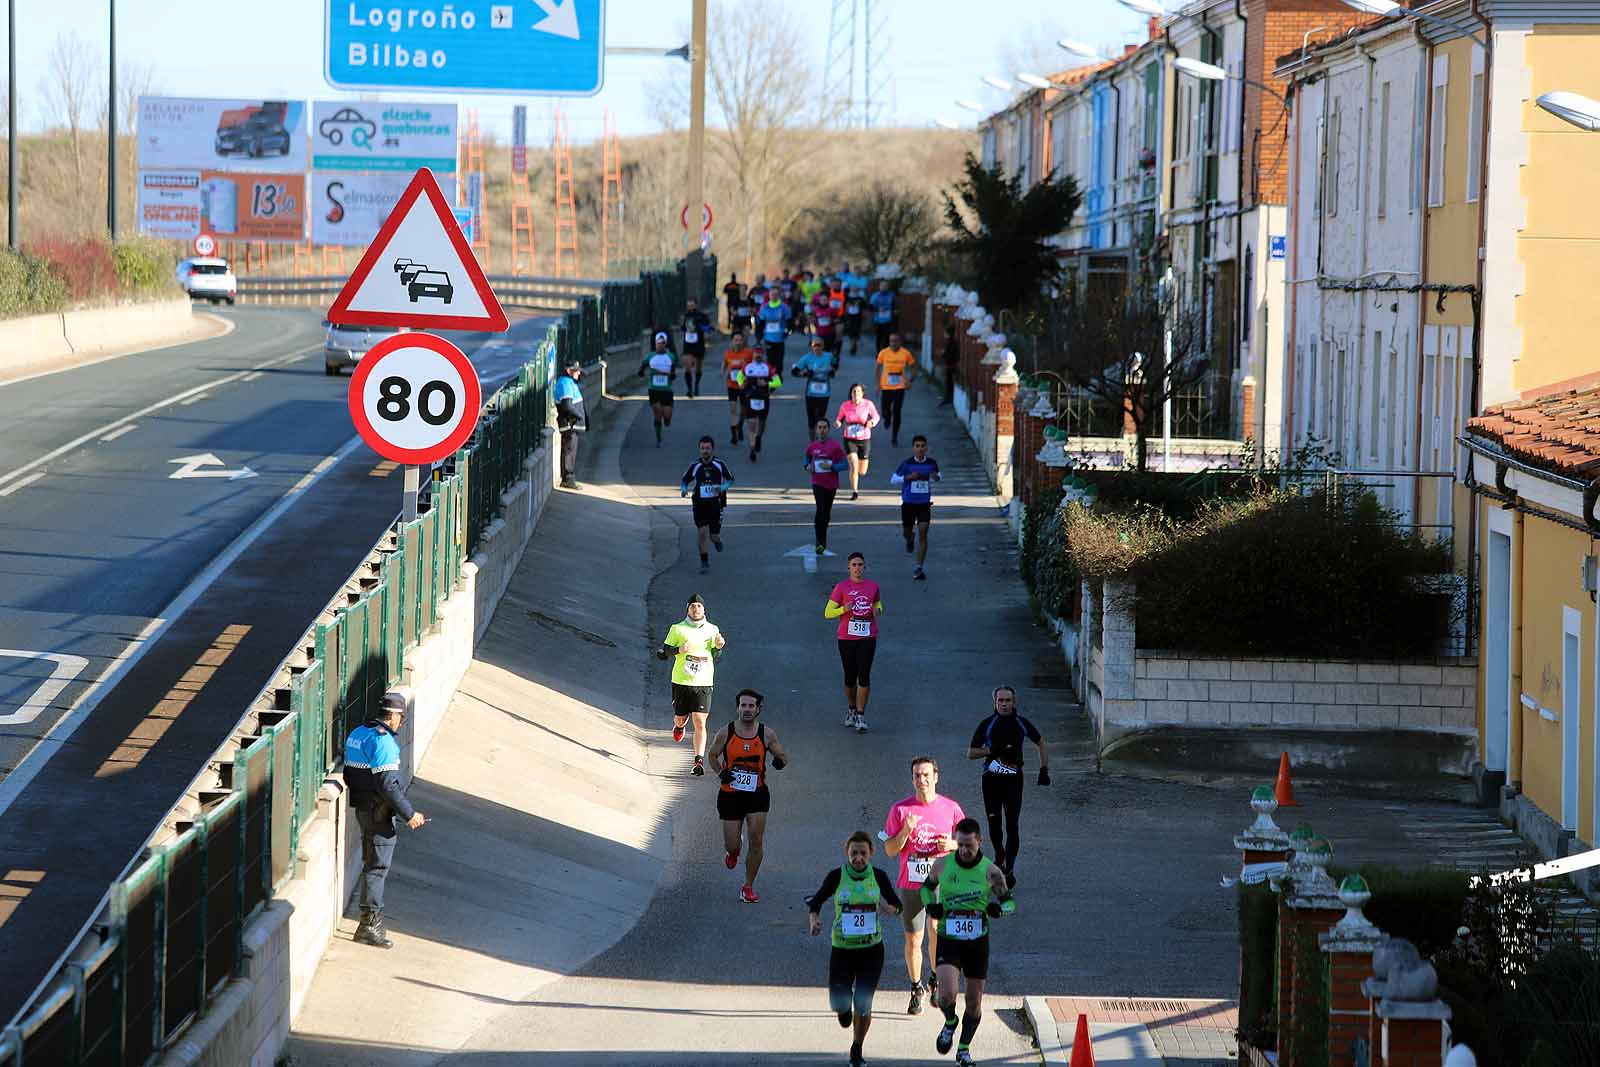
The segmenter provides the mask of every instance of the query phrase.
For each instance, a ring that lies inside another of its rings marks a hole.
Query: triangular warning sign
[[[333,323],[502,332],[508,330],[508,321],[430,169],[418,169],[327,314]]]

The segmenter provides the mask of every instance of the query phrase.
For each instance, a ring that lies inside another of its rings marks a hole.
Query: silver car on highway
[[[381,341],[404,330],[400,327],[349,325],[334,324],[323,319],[327,334],[324,346],[326,376],[337,376],[343,368],[354,368],[365,354]]]

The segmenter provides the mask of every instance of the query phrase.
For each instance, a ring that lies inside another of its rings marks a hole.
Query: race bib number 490
[[[930,874],[934,861],[933,857],[912,857],[907,860],[906,873],[908,881],[919,885],[925,882]]]

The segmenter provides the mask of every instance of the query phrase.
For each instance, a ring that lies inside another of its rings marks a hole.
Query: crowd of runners
[[[913,1016],[931,999],[942,1017],[934,1048],[969,1066],[989,968],[991,922],[1013,912],[1026,742],[1037,749],[1038,785],[1049,785],[1049,749],[1036,726],[1019,713],[1013,687],[994,688],[992,712],[978,724],[965,754],[982,762],[982,794],[993,860],[984,855],[984,826],[938,790],[940,765],[931,755],[909,760],[912,792],[888,810],[881,832],[854,831],[843,842],[843,864],[829,870],[807,902],[809,934],[819,936],[831,907],[829,983],[830,1008],[851,1035],[850,1064],[860,1066],[885,957],[883,919],[898,917]],[[837,273],[789,272],[724,286],[729,341],[719,365],[729,405],[728,442],[759,463],[774,394],[782,388],[790,339],[804,338],[803,352],[788,370],[800,382],[810,440],[802,457],[814,499],[814,553],[824,559],[836,496],[847,473],[851,502],[860,498],[875,429],[898,448],[906,391],[917,375],[917,363],[897,329],[895,299],[887,281],[874,286],[846,264]],[[743,870],[738,900],[756,905],[770,798],[769,773],[782,771],[791,759],[776,731],[761,720],[766,697],[753,687],[737,691],[732,720],[708,737],[716,663],[728,643],[696,593],[656,649],[657,658],[670,660],[674,742],[693,737],[692,775],[714,777],[726,868]],[[842,668],[846,728],[864,735],[884,595],[861,551],[846,556],[847,576],[833,587],[821,613],[833,629]],[[666,443],[678,381],[688,397],[698,396],[714,322],[691,301],[680,323],[658,326],[642,365],[657,446]],[[722,517],[736,476],[707,433],[681,480],[680,493],[690,499],[702,574],[709,570],[711,551],[722,552]],[[905,551],[915,557],[913,580],[925,580],[934,487],[942,474],[920,432],[888,481],[899,490]],[[862,381],[852,381],[836,396],[845,350],[855,356],[868,323],[876,341],[871,400]],[[892,875],[871,862],[879,843],[897,866]]]

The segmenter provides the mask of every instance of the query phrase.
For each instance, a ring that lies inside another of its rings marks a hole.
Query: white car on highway
[[[191,298],[209,300],[214,304],[225,301],[229,305],[234,304],[237,293],[237,280],[227,260],[215,257],[198,257],[180,261],[176,271],[177,279]]]
[[[405,328],[382,326],[345,325],[332,323],[325,319],[322,324],[328,328],[324,346],[326,376],[337,376],[342,368],[354,368],[370,349],[380,342],[400,332]]]

